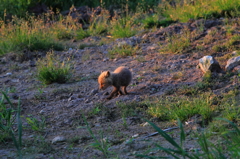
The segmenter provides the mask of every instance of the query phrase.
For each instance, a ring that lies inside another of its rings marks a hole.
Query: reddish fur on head
[[[109,71],[105,71],[101,73],[98,79],[99,87],[100,90],[105,90],[107,87],[112,85],[111,73]]]

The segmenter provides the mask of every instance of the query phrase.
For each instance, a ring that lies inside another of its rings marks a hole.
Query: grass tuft
[[[65,61],[61,61],[59,56],[57,56],[50,52],[50,53],[47,54],[45,58],[39,59],[37,62],[37,78],[45,84],[50,84],[54,82],[61,83],[65,83],[71,78],[72,74],[72,65],[69,60],[69,59]]]
[[[209,97],[209,95],[201,95],[201,96],[189,98],[184,96],[180,98],[176,97],[172,97],[162,98],[157,100],[153,102],[149,102],[149,101],[145,103],[148,107],[148,108],[147,112],[152,116],[160,118],[162,120],[175,120],[179,118],[182,122],[193,116],[196,114],[200,114],[204,120],[206,120],[210,119],[212,114],[216,108],[214,107],[216,106],[212,106]]]

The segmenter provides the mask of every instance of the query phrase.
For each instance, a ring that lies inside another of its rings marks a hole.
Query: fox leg
[[[127,86],[123,86],[124,93],[127,94],[128,94],[128,93],[126,89]]]
[[[120,88],[121,87],[114,87],[113,91],[110,93],[109,97],[107,97],[107,99],[111,99],[115,94],[119,92]]]

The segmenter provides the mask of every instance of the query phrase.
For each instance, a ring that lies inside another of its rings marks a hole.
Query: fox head
[[[102,72],[98,78],[99,88],[101,90],[105,90],[107,87],[112,85],[112,81],[111,74],[109,71],[105,71],[103,72]]]

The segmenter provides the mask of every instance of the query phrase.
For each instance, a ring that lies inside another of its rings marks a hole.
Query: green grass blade
[[[147,121],[158,133],[162,136],[170,143],[175,147],[180,150],[182,148],[172,139],[174,138],[171,138],[168,134],[158,127],[153,123],[149,121]]]
[[[12,108],[13,108],[13,104],[12,103],[8,97],[5,92],[1,91],[4,97],[10,105],[11,107]]]
[[[19,158],[22,158],[22,154],[21,150],[22,144],[22,123],[20,115],[21,110],[20,107],[20,100],[19,98],[18,103],[17,118],[18,132],[18,138],[19,152],[18,150],[19,154]]]
[[[183,146],[183,142],[184,142],[186,137],[183,127],[182,123],[178,118],[178,124],[181,131],[180,133],[180,137],[181,147]]]

